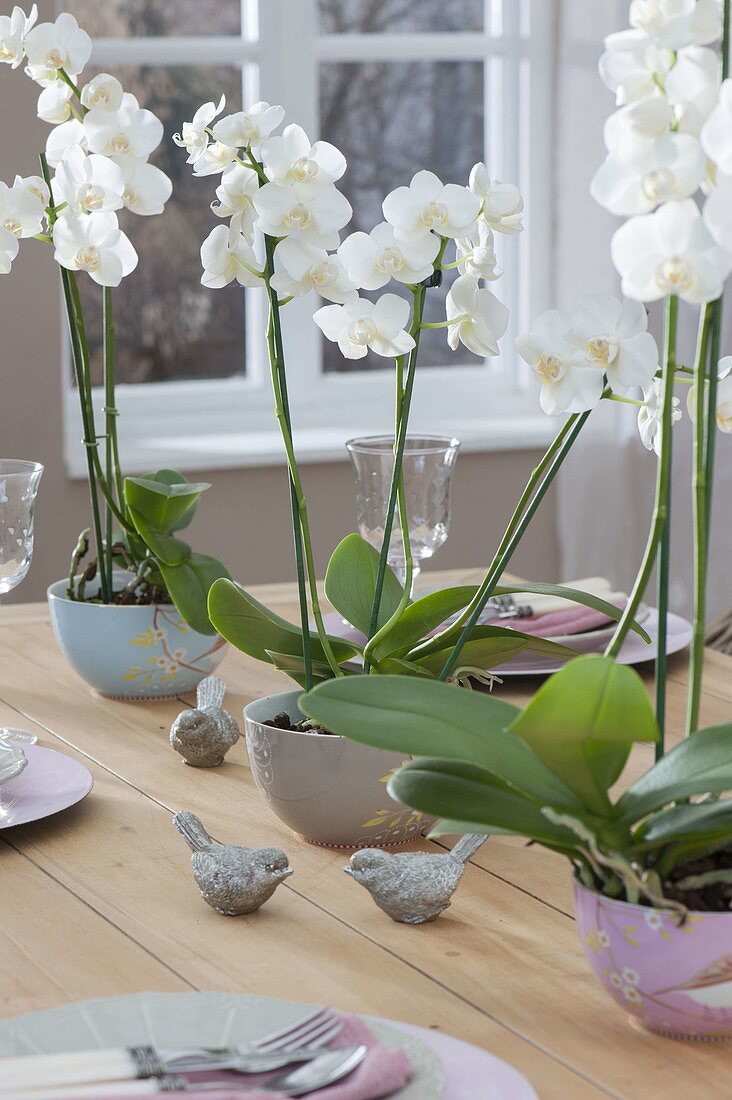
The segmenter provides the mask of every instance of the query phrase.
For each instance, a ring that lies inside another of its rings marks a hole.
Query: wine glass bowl
[[[403,471],[409,527],[410,547],[414,562],[413,581],[418,575],[422,561],[432,557],[447,539],[449,533],[451,480],[460,445],[458,440],[449,436],[407,436],[403,458]],[[387,509],[394,468],[394,436],[372,436],[349,440],[346,445],[354,468],[356,484],[358,530],[362,537],[378,550],[382,547]],[[402,538],[397,511],[390,539],[388,561],[403,584],[405,579],[405,565]]]
[[[0,597],[19,585],[29,571],[33,552],[35,503],[38,487],[44,467],[35,461],[0,460]]]

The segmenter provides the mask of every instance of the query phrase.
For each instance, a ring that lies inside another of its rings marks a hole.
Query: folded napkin
[[[543,638],[562,637],[583,633],[610,625],[613,620],[603,613],[581,605],[575,604],[569,609],[532,617],[498,620],[493,617],[481,621],[497,624],[534,636]],[[625,607],[626,599],[622,597],[608,601],[620,608]]]
[[[328,1044],[329,1049],[366,1045],[370,1050],[362,1062],[346,1079],[307,1095],[311,1100],[381,1100],[404,1088],[414,1073],[409,1059],[401,1047],[384,1047],[362,1020],[354,1016],[347,1016],[342,1018],[344,1026],[332,1043]],[[221,1082],[221,1091],[196,1091],[194,1087],[181,1095],[193,1100],[230,1100],[272,1100],[272,1093],[258,1089],[257,1085],[262,1084],[281,1074],[284,1070],[263,1074],[239,1074],[231,1072],[189,1074],[190,1083]],[[101,1091],[92,1100],[111,1100],[100,1085]],[[125,1100],[124,1095],[115,1094],[112,1100]],[[243,1092],[241,1087],[245,1083],[250,1091]]]

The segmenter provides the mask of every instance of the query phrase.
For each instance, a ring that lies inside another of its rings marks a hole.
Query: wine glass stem
[[[402,587],[404,587],[406,582],[406,569],[404,559],[400,558],[399,560],[389,562]],[[420,572],[421,568],[418,560],[414,558],[412,572],[412,590],[409,597],[413,596],[415,583]]]

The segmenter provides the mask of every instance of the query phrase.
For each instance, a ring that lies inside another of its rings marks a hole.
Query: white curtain
[[[619,282],[609,256],[610,237],[620,222],[597,206],[588,194],[591,176],[604,157],[603,123],[613,108],[613,98],[600,81],[596,68],[605,34],[627,27],[629,0],[557,0],[556,49],[557,60],[555,158],[553,186],[555,217],[550,261],[556,274],[554,306],[567,309],[586,292],[618,294]],[[634,408],[604,401],[591,417],[558,478],[557,522],[562,578],[605,574],[615,586],[627,590],[637,571],[651,518],[656,458],[640,444]],[[691,611],[691,427],[685,409],[685,387],[679,387],[685,419],[674,428],[673,549],[671,607],[684,615]],[[715,503],[708,599],[710,623],[732,608],[732,437],[717,433]],[[679,362],[691,362],[699,311],[683,307],[679,340]],[[732,293],[728,295],[722,355],[732,353]],[[651,326],[660,342],[660,307],[651,307]]]

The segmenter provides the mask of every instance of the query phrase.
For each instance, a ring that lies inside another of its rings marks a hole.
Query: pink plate
[[[23,744],[22,749],[29,761],[23,772],[0,786],[0,830],[45,818],[77,804],[91,791],[93,784],[92,775],[84,765],[71,757],[57,751],[30,744]]]

